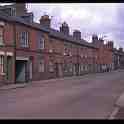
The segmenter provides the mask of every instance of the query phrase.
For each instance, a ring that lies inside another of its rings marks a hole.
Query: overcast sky
[[[60,25],[63,21],[66,21],[70,27],[71,33],[72,35],[73,30],[76,29],[80,30],[82,33],[82,38],[87,39],[89,42],[90,40],[90,36],[95,33],[99,35],[105,35],[107,36],[106,39],[113,40],[116,47],[124,47],[124,24],[123,20],[124,16],[124,4],[122,3],[118,4],[120,3],[66,3],[60,4],[54,3],[56,4],[36,3],[31,3],[33,4],[28,3],[27,5],[28,11],[33,12],[34,14],[34,20],[38,22],[39,24],[39,21],[40,17],[44,14],[50,14],[48,15],[52,16],[52,27],[58,29],[59,29]]]

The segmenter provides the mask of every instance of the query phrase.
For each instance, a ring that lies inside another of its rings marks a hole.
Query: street
[[[45,81],[34,82],[30,85],[24,88],[19,88],[6,91],[0,91],[0,118],[18,118],[23,119],[27,118],[32,119],[66,119],[108,119],[110,115],[114,109],[115,105],[115,103],[118,98],[124,90],[124,70],[120,70],[122,71],[118,71],[103,73],[91,74],[82,76],[69,78],[65,79],[59,79],[51,81],[49,81],[46,83],[41,83]]]

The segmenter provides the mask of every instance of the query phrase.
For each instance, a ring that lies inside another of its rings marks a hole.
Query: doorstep
[[[124,94],[123,92],[117,100],[115,104],[114,110],[113,111],[109,118],[110,119],[124,119]]]
[[[122,94],[119,98],[116,103],[116,106],[120,107],[124,107],[124,93],[122,93]]]
[[[22,88],[26,87],[28,84],[29,83],[23,83],[21,84],[11,84],[5,85],[0,87],[0,91],[5,90],[11,89]]]

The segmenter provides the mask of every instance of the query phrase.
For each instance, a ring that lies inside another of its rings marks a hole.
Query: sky
[[[28,3],[27,6],[28,11],[34,13],[34,21],[39,22],[40,17],[44,14],[48,14],[51,18],[51,27],[59,30],[59,28],[62,23],[62,22],[66,21],[70,28],[70,35],[76,29],[80,30],[82,34],[82,38],[88,40],[88,42],[91,42],[91,38],[92,34],[96,34],[99,36],[107,36],[103,39],[108,40],[112,40],[114,41],[114,45],[116,48],[123,47],[124,49],[124,25],[123,21],[124,15],[124,3],[57,3]]]

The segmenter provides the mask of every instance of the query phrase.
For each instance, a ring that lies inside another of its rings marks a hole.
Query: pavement
[[[35,81],[31,83],[25,84],[19,84],[3,87],[0,93],[0,118],[5,119],[11,119],[13,118],[22,119],[26,118],[31,119],[57,119],[65,118],[70,119],[113,119],[121,117],[116,113],[120,112],[122,116],[123,115],[122,108],[120,111],[120,104],[123,108],[122,100],[124,98],[120,95],[123,93],[124,89],[124,70],[118,70],[116,71],[104,73],[90,74],[82,76],[74,77],[68,77],[60,79],[54,79],[42,81]],[[8,90],[7,88],[11,89],[13,90]],[[18,88],[15,87],[17,86]],[[21,87],[26,87],[24,88]]]
[[[118,99],[115,104],[115,105],[114,112],[113,110],[111,117],[110,115],[110,119],[124,119],[124,92],[123,92]]]
[[[11,84],[5,85],[4,86],[0,86],[0,91],[5,90],[9,90],[19,88],[23,88],[33,84],[41,83],[44,84],[45,83],[46,84],[50,82],[56,83],[54,82],[57,81],[61,81],[67,79],[72,79],[77,77],[81,78],[79,77],[90,75],[94,75],[94,73],[92,74],[93,73],[89,74],[86,74],[81,76],[77,76],[67,77],[61,78],[51,79],[38,81],[34,81],[27,83]],[[123,69],[118,69],[120,70],[114,70],[111,72],[119,72],[124,71]],[[102,73],[95,73],[98,74],[104,74]],[[112,73],[110,72],[104,72],[107,73]]]

